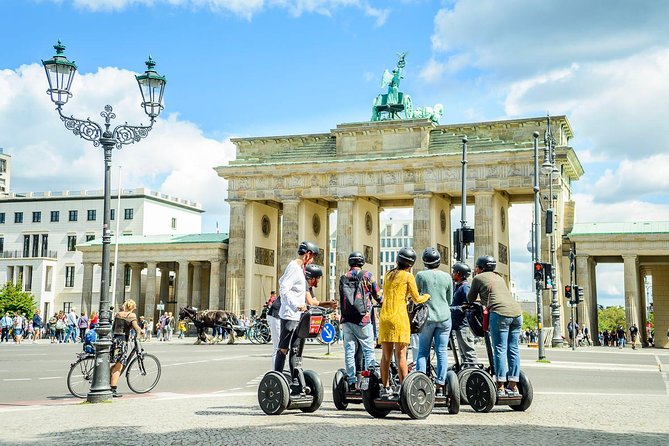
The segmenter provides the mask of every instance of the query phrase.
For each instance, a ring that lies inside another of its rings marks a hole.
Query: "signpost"
[[[326,322],[323,327],[321,333],[321,338],[323,342],[327,344],[328,348],[327,354],[330,355],[330,346],[335,337],[335,329],[334,325],[329,322]]]

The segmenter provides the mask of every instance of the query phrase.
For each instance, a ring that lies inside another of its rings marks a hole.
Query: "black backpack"
[[[359,324],[367,314],[367,298],[365,290],[366,289],[364,277],[365,271],[361,270],[358,273],[349,277],[346,275],[341,275],[339,283],[339,290],[341,310],[341,315],[345,322]]]

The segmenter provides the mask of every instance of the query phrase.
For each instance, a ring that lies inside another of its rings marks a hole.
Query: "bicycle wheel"
[[[94,356],[87,356],[82,358],[81,358],[71,365],[67,378],[67,385],[70,392],[77,398],[85,398],[90,390],[93,376],[93,371],[95,360]]]
[[[134,358],[128,366],[126,373],[126,378],[129,388],[134,392],[140,394],[150,392],[157,384],[161,375],[161,366],[158,358],[150,354],[143,354]]]

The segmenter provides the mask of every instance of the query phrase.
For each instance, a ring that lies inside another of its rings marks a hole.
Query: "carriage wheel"
[[[258,401],[261,408],[266,415],[280,415],[287,407],[289,403],[289,396],[290,390],[287,382],[285,378],[281,373],[274,371],[269,371],[261,380],[258,390]]]

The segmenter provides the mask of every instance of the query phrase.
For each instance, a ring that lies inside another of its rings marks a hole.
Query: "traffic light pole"
[[[466,262],[466,246],[464,242],[464,230],[467,226],[467,214],[466,210],[467,202],[467,191],[466,187],[467,171],[467,144],[468,140],[465,135],[462,140],[462,162],[461,160],[462,168],[461,195],[462,199],[461,210],[461,228],[459,236],[460,238],[460,262]]]
[[[534,195],[534,217],[533,228],[534,243],[533,262],[540,262],[540,221],[541,217],[540,208],[539,168],[539,155],[538,142],[539,132],[535,131],[533,134],[534,140],[534,185],[533,189]],[[543,361],[546,357],[545,352],[543,330],[543,305],[541,292],[543,284],[535,279],[537,313],[538,335],[538,359]]]
[[[575,327],[576,323],[575,312],[575,307],[574,303],[578,298],[578,290],[574,288],[573,280],[574,270],[574,255],[572,250],[570,248],[570,255],[569,253],[570,263],[570,284],[572,296],[570,300],[571,329],[572,339],[572,350],[575,351],[576,342],[576,338]]]

